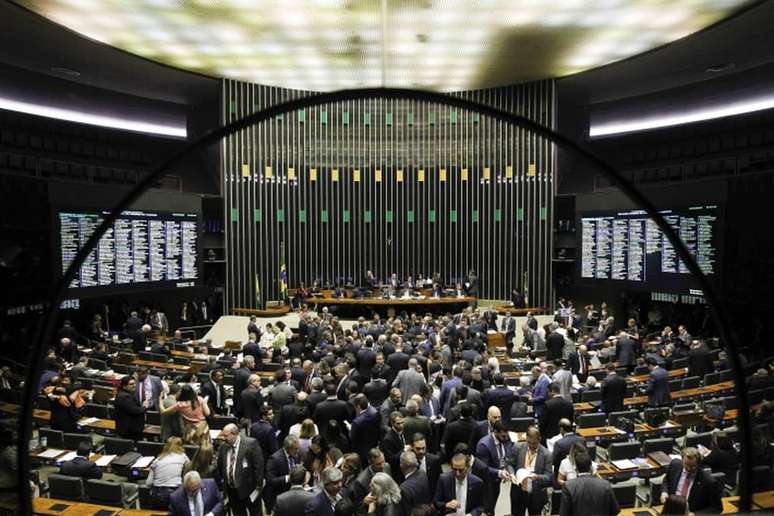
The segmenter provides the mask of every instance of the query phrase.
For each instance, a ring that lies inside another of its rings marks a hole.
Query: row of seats
[[[22,154],[0,151],[0,170],[6,170],[25,173],[34,176],[84,181],[106,184],[135,184],[145,173],[141,170],[93,165]]]

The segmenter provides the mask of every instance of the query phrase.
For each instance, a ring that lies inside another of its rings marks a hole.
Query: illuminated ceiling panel
[[[274,0],[16,0],[18,4],[90,38],[164,64],[198,72],[271,85],[324,91],[345,88],[382,86],[419,88],[448,91],[482,88],[571,74],[623,59],[682,38],[716,22],[752,2],[746,0]]]

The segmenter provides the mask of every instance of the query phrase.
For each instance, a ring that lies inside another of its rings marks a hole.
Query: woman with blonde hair
[[[300,428],[298,436],[299,437],[300,453],[304,453],[309,448],[311,441],[312,437],[318,434],[318,430],[316,425],[312,419],[304,419],[300,424]]]
[[[366,496],[365,501],[368,506],[368,514],[375,514],[379,516],[401,516],[401,506],[400,508],[401,494],[400,489],[396,482],[386,473],[380,472],[374,475],[370,484],[370,493]]]
[[[189,461],[184,449],[182,441],[179,437],[170,437],[155,461],[150,466],[150,470],[145,484],[151,487],[151,502],[154,509],[164,509],[168,507],[170,493],[181,485],[183,470]]]

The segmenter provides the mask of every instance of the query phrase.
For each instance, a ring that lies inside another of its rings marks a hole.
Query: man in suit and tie
[[[384,453],[387,462],[395,472],[399,471],[399,461],[400,453],[405,449],[406,439],[403,432],[404,418],[403,414],[399,411],[395,411],[390,414],[390,428],[382,439],[380,447]]]
[[[223,384],[224,373],[222,369],[214,369],[209,375],[210,380],[201,385],[200,389],[201,395],[207,399],[211,414],[218,414],[223,415],[227,412],[226,395],[225,388]]]
[[[711,352],[704,344],[697,340],[694,340],[692,344],[687,356],[688,368],[687,376],[692,377],[696,376],[703,379],[706,374],[714,371],[714,363]]]
[[[510,412],[514,399],[514,391],[508,388],[506,384],[504,375],[497,373],[493,377],[493,387],[486,391],[484,398],[484,406],[495,406],[499,408],[501,413],[502,418],[506,421],[510,421]]]
[[[501,421],[495,421],[492,426],[492,432],[479,440],[475,448],[475,457],[487,466],[487,476],[483,479],[485,486],[485,513],[490,514],[495,514],[495,505],[499,495],[502,481],[510,478],[506,468],[506,461],[511,452],[513,444],[508,431]]]
[[[639,356],[637,343],[624,331],[620,331],[616,344],[616,354],[618,361],[618,366],[627,368],[629,373],[632,372],[636,364],[636,358]]]
[[[305,506],[315,497],[315,493],[304,488],[304,484],[306,483],[307,471],[301,464],[291,469],[289,476],[289,480],[290,486],[289,490],[283,493],[278,496],[274,505],[273,516],[301,516],[304,514]]]
[[[460,418],[446,425],[442,442],[444,443],[446,455],[449,459],[452,456],[454,448],[458,443],[463,443],[468,444],[471,436],[475,428],[475,423],[472,419],[473,407],[470,403],[460,403]]]
[[[529,474],[521,484],[512,484],[510,493],[511,503],[511,514],[522,516],[527,509],[529,516],[539,515],[548,500],[546,490],[553,482],[552,467],[552,460],[550,452],[540,444],[541,440],[540,430],[532,425],[527,432],[526,443],[521,443],[513,447],[507,462],[507,468],[511,478],[515,479],[519,470],[526,469]]]
[[[562,358],[562,353],[565,343],[565,337],[557,331],[559,327],[557,323],[551,323],[551,332],[546,337],[546,346],[547,352],[546,359],[549,361],[553,361],[559,358]]]
[[[77,455],[73,460],[62,462],[60,465],[59,474],[87,479],[91,478],[98,479],[102,478],[102,472],[100,468],[96,463],[89,460],[91,452],[91,446],[89,442],[82,441],[79,445],[77,451]]]
[[[402,402],[405,404],[411,396],[422,393],[422,387],[426,384],[426,380],[419,367],[418,362],[415,358],[410,358],[408,362],[408,369],[400,370],[397,376],[391,386],[400,389],[402,396]]]
[[[362,348],[358,352],[356,356],[357,359],[358,369],[360,376],[365,381],[369,381],[372,376],[372,370],[376,363],[376,353],[373,349],[373,338],[367,337]]]
[[[411,449],[417,458],[419,470],[427,473],[428,486],[431,493],[433,494],[441,473],[442,460],[440,456],[427,452],[427,443],[426,436],[419,434],[414,434],[411,439]]]
[[[669,495],[676,494],[686,499],[689,511],[697,513],[702,512],[709,512],[722,513],[721,488],[708,472],[700,467],[701,455],[697,448],[689,447],[682,451],[682,460],[674,459],[667,468],[666,475],[662,484],[661,504],[664,503]]]
[[[404,481],[400,484],[401,500],[401,506],[403,509],[403,514],[410,515],[413,508],[419,505],[430,504],[432,501],[432,495],[429,488],[428,478],[426,473],[419,469],[419,464],[416,456],[413,451],[403,451],[400,457],[400,466]]]
[[[289,473],[299,462],[298,457],[300,446],[298,438],[293,435],[288,435],[284,440],[282,448],[271,455],[267,461],[266,466],[266,485],[263,492],[263,497],[265,508],[270,513],[274,507],[277,496],[287,491],[290,487]]]
[[[391,386],[384,378],[374,377],[363,386],[362,393],[367,396],[371,404],[376,407],[380,406],[387,399]]]
[[[539,417],[539,424],[540,432],[544,439],[549,439],[559,433],[559,420],[566,419],[573,421],[574,417],[574,407],[571,401],[569,401],[562,397],[559,385],[555,382],[550,384],[550,390],[552,397],[544,405]]]
[[[573,430],[573,423],[568,419],[564,418],[559,421],[560,436],[553,444],[553,449],[549,448],[552,454],[553,459],[554,475],[558,477],[558,472],[561,461],[566,458],[573,445],[577,443],[582,444],[585,448],[585,439],[575,434]]]
[[[335,516],[336,512],[335,509],[336,505],[341,499],[340,493],[342,486],[342,480],[343,476],[341,471],[333,466],[329,466],[322,471],[320,480],[322,487],[319,493],[306,504],[304,512],[304,516]]]
[[[483,492],[483,483],[481,479],[469,472],[466,455],[459,453],[453,456],[451,462],[451,471],[440,475],[434,499],[435,508],[441,514],[469,514],[473,516],[478,516],[484,511]]]
[[[277,430],[273,423],[274,417],[274,413],[272,407],[268,406],[262,406],[260,410],[260,419],[254,423],[250,428],[250,437],[256,440],[261,448],[263,457],[268,457],[278,450],[279,446],[277,438]]]
[[[240,434],[239,429],[234,423],[225,426],[221,434],[225,443],[218,449],[217,466],[216,471],[222,481],[229,506],[233,514],[240,516],[256,516],[260,514],[260,492],[264,477],[264,460],[260,446],[256,440]]]
[[[355,404],[356,416],[351,423],[350,434],[350,440],[354,452],[360,456],[362,463],[366,463],[369,450],[378,446],[381,426],[381,420],[378,411],[369,402],[368,398],[364,394],[359,394],[355,399]]]
[[[124,331],[127,333],[135,332],[141,330],[143,324],[143,320],[138,317],[138,311],[132,311],[127,319],[124,324]]]
[[[490,406],[487,411],[487,417],[485,421],[476,421],[476,426],[472,434],[470,441],[470,447],[471,451],[475,451],[480,440],[493,432],[494,424],[502,420],[502,414],[500,410],[497,406]]]
[[[258,336],[254,333],[250,333],[248,337],[248,341],[244,344],[242,348],[242,352],[243,356],[252,356],[256,362],[256,363],[262,360],[264,354],[257,341]]]
[[[545,403],[549,398],[550,395],[549,388],[551,381],[550,377],[546,374],[540,366],[534,366],[532,370],[532,377],[535,384],[529,398],[533,405],[534,413],[535,417],[539,417]]]
[[[308,393],[308,394],[312,392],[312,381],[317,375],[314,362],[310,360],[305,360],[302,365],[303,376],[300,382],[304,391]]]
[[[253,423],[259,420],[261,407],[263,406],[263,401],[261,393],[261,380],[259,375],[255,374],[251,374],[248,380],[248,387],[242,391],[240,395],[241,399],[242,417],[249,419]]]
[[[255,360],[253,356],[249,355],[243,357],[241,366],[234,371],[233,390],[233,410],[234,414],[237,418],[241,418],[242,414],[241,405],[241,392],[247,388],[249,378],[255,366]]]
[[[283,406],[291,404],[295,401],[299,388],[293,380],[289,376],[285,369],[278,369],[274,374],[274,384],[271,393],[272,405],[277,415]]]
[[[575,455],[575,463],[578,477],[569,480],[563,485],[560,509],[560,516],[579,516],[592,514],[602,516],[616,516],[620,511],[618,503],[609,481],[592,475],[591,470],[591,458],[587,452],[582,452]]]
[[[146,406],[139,402],[135,394],[137,383],[136,379],[132,375],[127,375],[121,378],[120,383],[121,388],[116,395],[114,400],[115,412],[115,421],[116,433],[121,437],[136,440],[141,440],[143,435]]]
[[[336,395],[336,384],[329,383],[325,387],[327,398],[317,404],[312,415],[312,418],[321,430],[326,428],[329,420],[334,420],[338,421],[340,427],[344,427],[344,421],[349,419],[349,410],[347,402],[338,399]]]
[[[602,381],[601,390],[601,407],[604,412],[608,413],[616,411],[622,411],[624,407],[624,399],[626,396],[627,385],[626,380],[617,374],[615,364],[610,363],[606,366],[607,372],[607,377]]]
[[[671,400],[671,396],[669,386],[669,376],[667,371],[661,367],[654,358],[648,357],[646,361],[650,371],[647,383],[646,392],[648,395],[648,405],[651,407],[657,407],[670,404]]]
[[[154,375],[150,375],[146,367],[142,367],[137,369],[137,386],[135,390],[135,397],[141,404],[149,410],[153,410],[158,411],[158,401],[161,394],[164,389],[160,378]]]
[[[513,344],[513,340],[515,336],[515,328],[516,322],[511,313],[509,311],[505,317],[501,325],[501,330],[505,337],[505,342],[508,356],[512,356]]]
[[[190,471],[183,476],[182,485],[170,494],[169,503],[169,516],[221,516],[225,514],[222,502],[221,494],[214,479],[202,479],[197,471]]]
[[[567,360],[568,366],[572,374],[577,376],[579,382],[584,383],[588,376],[590,357],[588,353],[587,345],[581,344],[576,351],[570,353]]]
[[[416,433],[420,433],[424,435],[432,435],[432,424],[429,418],[420,414],[419,410],[422,399],[420,395],[415,395],[406,402],[406,415],[404,418],[404,436],[411,437]]]

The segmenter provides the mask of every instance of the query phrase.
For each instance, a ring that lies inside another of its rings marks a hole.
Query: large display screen
[[[140,285],[145,288],[153,286],[193,286],[198,276],[198,215],[193,213],[171,213],[140,211],[125,211],[101,238],[96,249],[91,252],[70,285],[72,289],[133,286]],[[67,269],[78,251],[109,212],[59,211],[58,216],[62,274]]]
[[[605,281],[625,283],[627,287],[644,288],[654,291],[701,294],[696,291],[697,284],[682,261],[678,259],[674,248],[659,227],[641,210],[634,211],[596,212],[582,213],[579,220],[580,236],[580,281]],[[712,280],[717,281],[721,272],[722,228],[721,220],[722,210],[718,204],[702,204],[666,210],[660,212],[679,235],[703,272]]]

